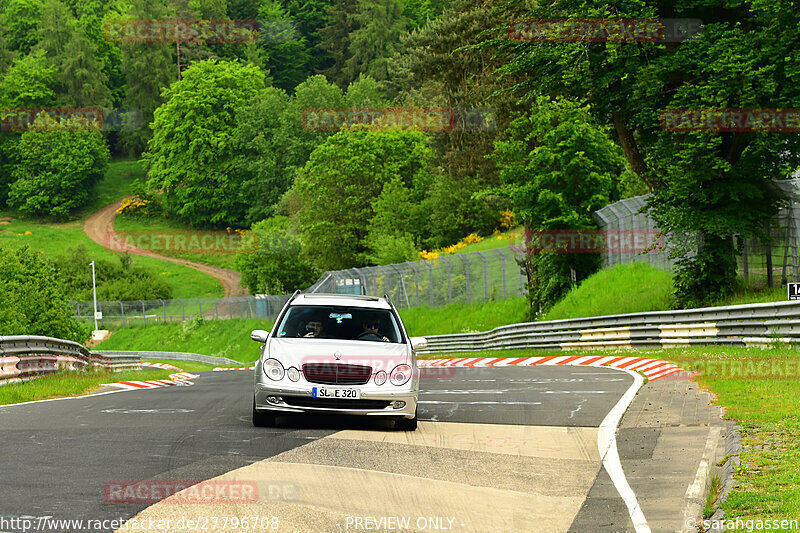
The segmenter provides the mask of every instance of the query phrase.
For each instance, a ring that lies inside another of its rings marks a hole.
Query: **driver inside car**
[[[379,333],[380,327],[380,320],[373,317],[366,317],[362,324],[363,330],[356,339],[361,340],[391,342],[388,338]]]

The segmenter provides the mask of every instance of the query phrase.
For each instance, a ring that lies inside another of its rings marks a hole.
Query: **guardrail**
[[[161,359],[196,362],[214,365],[219,364],[230,364],[240,366],[245,363],[228,358],[203,355],[194,353],[176,352],[144,351],[94,351],[93,354],[100,354],[108,356],[136,356],[142,359]]]
[[[42,336],[22,336],[0,336],[0,384],[27,380],[42,374],[52,373],[62,370],[80,370],[90,366],[107,368],[115,371],[133,368],[140,368],[140,357],[129,354],[121,355],[93,353],[81,344],[72,341]]]
[[[427,348],[419,353],[439,353],[524,348],[557,350],[588,349],[646,348],[676,346],[721,344],[726,345],[765,346],[800,342],[800,301],[793,301],[639,313],[524,323],[502,326],[486,332],[429,336]]]

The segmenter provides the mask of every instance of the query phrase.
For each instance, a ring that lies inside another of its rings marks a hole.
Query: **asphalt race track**
[[[134,391],[0,407],[4,467],[0,472],[0,531],[88,531],[120,529],[110,521],[105,528],[58,527],[52,520],[133,520],[122,531],[175,531],[188,520],[200,520],[189,531],[215,530],[340,531],[568,531],[603,467],[597,449],[597,427],[634,381],[630,374],[606,368],[555,366],[499,368],[448,368],[423,370],[419,431],[411,433],[393,431],[391,422],[359,418],[281,417],[277,428],[256,428],[251,425],[252,373],[247,371],[201,373],[193,386]],[[213,479],[213,483],[246,488],[244,492],[218,493],[215,501],[164,500],[122,504],[108,491],[138,481],[191,484]],[[254,517],[259,524],[245,523],[242,517]],[[611,530],[626,530],[627,522]]]

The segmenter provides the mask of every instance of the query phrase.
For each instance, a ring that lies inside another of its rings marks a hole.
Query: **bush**
[[[16,250],[8,250],[0,248],[0,335],[43,335],[81,342],[87,338],[90,333],[89,329],[73,318],[73,310],[64,294],[62,285],[58,281],[53,264],[25,246]]]
[[[70,249],[64,256],[54,259],[65,291],[72,299],[83,300],[92,300],[92,280],[90,262],[94,259],[96,272],[97,294],[99,300],[149,300],[168,299],[172,297],[172,290],[168,283],[146,268],[133,265],[133,258],[127,254],[120,255],[118,263],[110,260],[92,258],[85,247],[81,246],[76,249]]]
[[[255,241],[255,248],[237,256],[237,268],[241,273],[243,281],[252,294],[281,294],[290,293],[297,289],[304,289],[315,282],[320,272],[309,263],[301,253],[301,243],[299,237],[290,232],[287,217],[277,216],[252,225]]]
[[[8,204],[23,213],[41,216],[67,217],[71,211],[86,204],[93,186],[104,174],[108,166],[109,150],[101,133],[97,131],[44,131],[30,130],[22,134],[18,143],[19,164],[13,169]]]

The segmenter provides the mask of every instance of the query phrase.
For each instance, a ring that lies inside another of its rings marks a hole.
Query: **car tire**
[[[395,421],[395,429],[399,431],[416,431],[418,423],[418,418],[416,410],[413,419],[402,418]]]
[[[276,423],[276,416],[271,413],[267,413],[259,412],[256,408],[255,403],[255,399],[254,397],[253,405],[252,422],[255,427],[274,427]]]

